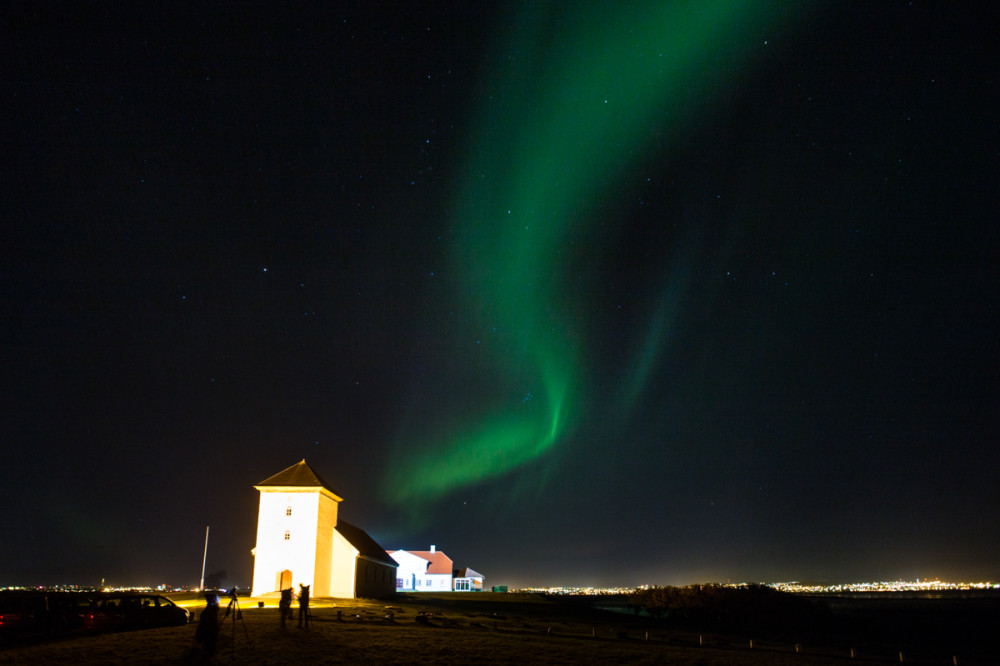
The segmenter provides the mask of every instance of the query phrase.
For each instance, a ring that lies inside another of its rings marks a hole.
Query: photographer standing
[[[204,659],[210,659],[214,654],[216,647],[219,630],[219,600],[216,594],[212,592],[205,595],[207,604],[200,616],[195,638],[202,646],[202,655]]]
[[[308,629],[309,621],[309,594],[310,586],[306,585],[300,584],[299,605],[299,610],[298,625],[300,629],[304,626],[304,628]]]
[[[292,603],[293,592],[292,588],[282,589],[279,605],[279,609],[281,614],[281,626],[286,627],[286,619],[290,619],[292,615],[291,607]]]

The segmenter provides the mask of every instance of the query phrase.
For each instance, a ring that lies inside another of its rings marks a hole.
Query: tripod
[[[244,635],[248,646],[252,648],[252,643],[244,620],[242,614],[237,596],[236,587],[230,593],[230,600],[224,615],[223,625],[232,613],[231,635],[233,652],[235,652],[236,636],[236,623],[238,619],[242,626]]]

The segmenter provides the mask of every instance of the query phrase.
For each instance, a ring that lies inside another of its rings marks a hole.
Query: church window
[[[290,539],[290,531],[286,530],[284,533],[284,539],[285,541],[289,541]]]
[[[292,508],[291,506],[287,506],[286,509],[285,515],[287,516],[291,516],[292,514]]]

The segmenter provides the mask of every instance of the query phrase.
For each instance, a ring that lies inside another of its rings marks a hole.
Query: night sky
[[[206,525],[211,525],[206,572],[225,572],[226,584],[250,585],[259,482],[304,458],[345,498],[339,513],[391,550],[439,548],[495,585],[627,585],[736,580],[1000,579],[1000,267],[1000,148],[996,3],[672,1],[630,3],[381,3],[5,3],[0,13],[3,96],[0,351],[0,584],[198,584]]]

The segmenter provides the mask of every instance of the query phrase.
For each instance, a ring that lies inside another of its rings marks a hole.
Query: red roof
[[[446,574],[451,575],[453,570],[453,561],[441,551],[405,551],[427,560],[430,562],[426,573],[431,574]]]

